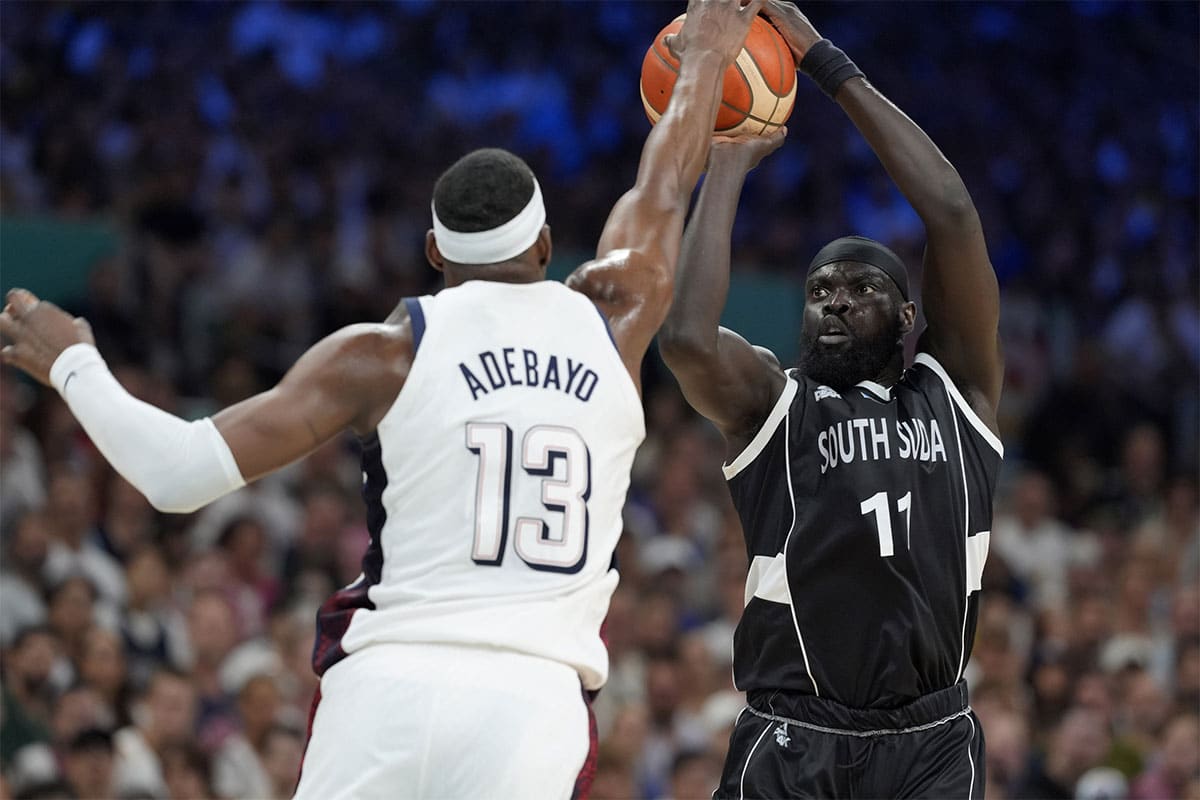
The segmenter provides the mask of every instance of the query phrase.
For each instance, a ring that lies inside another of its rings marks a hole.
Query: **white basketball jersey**
[[[441,642],[506,648],[563,662],[577,669],[586,688],[600,688],[607,676],[607,654],[598,633],[618,578],[612,566],[634,454],[645,433],[639,396],[597,308],[588,298],[555,282],[513,284],[479,280],[408,302],[417,348],[406,383],[377,428],[377,465],[364,464],[372,541],[361,581],[342,592],[366,592],[340,638],[340,652],[349,653],[375,642]]]

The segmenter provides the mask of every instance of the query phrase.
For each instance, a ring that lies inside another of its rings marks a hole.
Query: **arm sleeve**
[[[188,422],[133,397],[117,381],[95,347],[80,343],[63,350],[50,370],[50,380],[97,448],[112,466],[162,512],[189,513],[245,484],[231,450],[210,418]]]

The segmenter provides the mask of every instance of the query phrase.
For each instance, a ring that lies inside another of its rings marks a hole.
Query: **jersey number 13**
[[[554,512],[560,524],[551,526],[543,516],[518,516],[513,527],[514,549],[518,557],[534,570],[574,573],[582,569],[587,555],[588,517],[587,501],[591,490],[590,451],[577,431],[565,427],[538,425],[529,429],[522,439],[519,452],[520,466],[526,475],[541,478],[541,501],[546,511]],[[513,431],[507,424],[499,422],[469,422],[466,426],[466,447],[480,459],[476,483],[472,560],[479,565],[500,566],[503,562],[508,534],[513,480]],[[556,464],[560,459],[566,463],[563,479],[555,479]],[[518,472],[515,480],[524,480]]]

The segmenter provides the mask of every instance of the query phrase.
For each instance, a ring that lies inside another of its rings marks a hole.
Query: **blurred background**
[[[89,318],[108,363],[133,394],[192,419],[268,388],[312,341],[346,323],[382,319],[401,298],[438,288],[421,250],[434,178],[454,160],[476,146],[505,146],[528,159],[543,183],[560,277],[591,255],[609,208],[632,182],[647,127],[636,88],[641,59],[655,32],[684,8],[683,3],[0,3],[0,288],[23,285]],[[1198,266],[1198,4],[1082,1],[1047,3],[825,3],[803,6],[819,30],[846,50],[880,89],[925,128],[963,175],[979,209],[1003,292],[1002,329],[1008,369],[1000,415],[1007,453],[969,682],[987,736],[989,797],[1200,798],[1200,501],[1200,270]],[[335,442],[281,473],[190,516],[159,515],[100,459],[57,396],[6,370],[0,389],[0,797],[290,797],[315,680],[308,665],[317,604],[355,578],[367,539],[354,440]],[[730,683],[731,634],[741,610],[747,556],[721,477],[722,442],[686,405],[655,356],[645,375],[649,435],[637,459],[609,624],[612,676],[597,705],[602,746],[594,798],[708,798],[741,700]],[[919,273],[923,228],[841,112],[802,77],[787,144],[751,175],[737,222],[728,324],[789,360],[795,356],[802,268],[822,243],[851,231],[885,240]]]

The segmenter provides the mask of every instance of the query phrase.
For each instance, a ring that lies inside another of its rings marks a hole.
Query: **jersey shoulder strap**
[[[1004,451],[1003,444],[997,435],[991,431],[970,405],[950,376],[933,355],[922,351],[915,356],[912,367],[914,385],[927,392],[934,387],[944,390],[956,407],[978,436],[1002,458]]]

